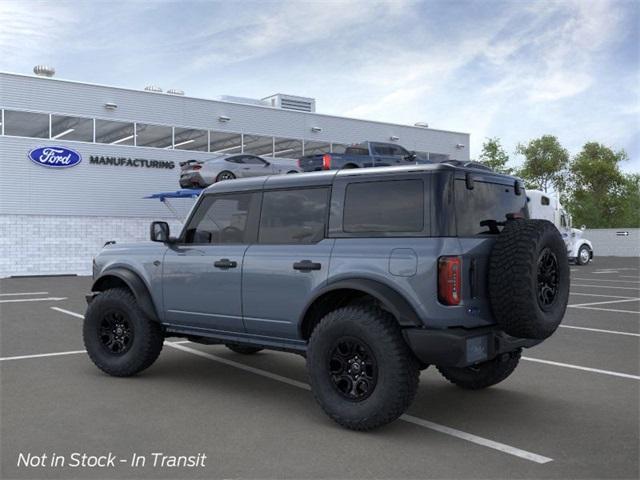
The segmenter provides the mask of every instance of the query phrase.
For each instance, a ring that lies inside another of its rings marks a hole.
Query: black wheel
[[[476,365],[464,368],[446,367],[437,366],[438,371],[448,380],[452,383],[462,388],[474,390],[486,388],[499,383],[504,380],[514,371],[518,364],[521,356],[521,349],[512,352],[503,354],[492,360]]]
[[[578,254],[576,258],[576,263],[579,265],[584,265],[588,264],[591,258],[590,248],[586,245],[582,245],[579,249]]]
[[[570,274],[566,247],[560,233],[552,223],[545,220],[529,220],[520,219],[508,221],[499,235],[493,248],[489,264],[489,296],[492,310],[498,324],[506,333],[515,337],[537,339],[546,339],[556,330],[564,315],[568,301],[570,281]]]
[[[147,318],[138,306],[134,296],[127,289],[117,288],[100,293],[89,305],[86,312],[83,327],[83,338],[86,350],[94,364],[103,371],[114,376],[131,376],[147,368],[156,360],[162,349],[164,337],[161,325]]]
[[[360,168],[356,165],[352,164],[348,164],[341,168],[344,169],[351,169]]]
[[[254,354],[263,350],[263,348],[246,345],[236,344],[232,344],[228,343],[224,345],[234,352],[247,355]]]
[[[300,172],[293,170],[292,171],[288,171],[287,174],[296,174]]]
[[[216,178],[216,182],[235,179],[237,177],[231,172],[227,171],[223,171],[218,174]]]
[[[324,411],[335,421],[346,428],[363,431],[375,428],[395,420],[406,411],[415,396],[419,379],[418,363],[406,344],[395,320],[390,314],[372,306],[356,305],[338,309],[326,315],[312,333],[307,352],[307,367],[314,396]]]

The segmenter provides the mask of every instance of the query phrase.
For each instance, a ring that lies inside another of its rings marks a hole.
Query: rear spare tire
[[[544,220],[532,220],[519,219],[508,221],[497,239],[492,251],[489,264],[489,295],[492,311],[499,326],[508,334],[515,337],[535,339],[544,339],[550,336],[558,327],[565,313],[569,295],[570,277],[568,259],[565,244],[559,232],[551,222]]]

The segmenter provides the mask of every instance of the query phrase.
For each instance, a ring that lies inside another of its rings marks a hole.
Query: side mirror
[[[170,228],[167,222],[161,221],[155,221],[151,223],[150,230],[150,240],[156,242],[160,242],[165,243],[169,241],[170,235]]]

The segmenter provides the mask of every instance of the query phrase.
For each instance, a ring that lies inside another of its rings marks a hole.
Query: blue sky
[[[302,2],[186,1],[0,1],[0,70],[28,74],[35,63],[54,64],[59,78],[136,88],[150,84],[185,90],[187,95],[209,98],[224,94],[262,98],[277,91],[317,98],[317,112],[408,124],[426,120],[431,127],[472,133],[471,156],[477,156],[485,137],[499,136],[516,164],[522,160],[513,154],[516,144],[546,133],[556,135],[573,155],[587,141],[594,140],[628,152],[630,159],[622,168],[640,173],[640,2],[635,0],[607,1],[418,1],[392,0]]]

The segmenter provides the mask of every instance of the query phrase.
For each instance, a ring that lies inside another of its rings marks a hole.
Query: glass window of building
[[[51,139],[56,139],[89,142],[93,142],[93,119],[58,115],[52,115],[51,122]]]
[[[242,135],[237,133],[210,131],[210,152],[224,154],[234,154],[242,152]]]
[[[332,153],[343,154],[344,154],[348,145],[334,143],[331,145]]]
[[[249,153],[254,155],[265,156],[273,157],[273,137],[262,136],[256,135],[248,135],[244,134],[244,153]]]
[[[174,131],[174,148],[182,150],[208,151],[208,132],[205,130],[189,129],[176,127]]]
[[[4,110],[4,135],[40,138],[49,138],[49,114]]]
[[[331,150],[331,144],[326,142],[304,141],[304,155],[311,155],[329,153]]]
[[[98,143],[125,145],[134,145],[134,123],[96,119],[95,124],[95,141]]]
[[[281,158],[293,158],[297,159],[302,157],[302,147],[303,143],[301,140],[275,137],[274,142],[275,146],[273,156]]]
[[[136,123],[136,145],[140,146],[160,148],[172,148],[172,139],[173,133],[171,127],[156,125]]]

